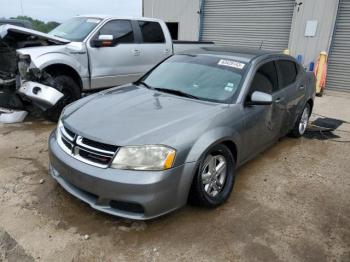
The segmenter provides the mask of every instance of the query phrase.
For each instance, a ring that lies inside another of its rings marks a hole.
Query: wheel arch
[[[70,76],[79,86],[81,91],[83,89],[83,85],[82,80],[80,76],[76,70],[70,66],[65,64],[51,64],[43,69],[43,71],[47,72],[49,74],[54,76],[61,75],[65,75]]]

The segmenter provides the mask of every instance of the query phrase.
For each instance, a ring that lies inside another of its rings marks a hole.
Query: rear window
[[[164,43],[165,41],[165,39],[162,28],[158,22],[140,21],[138,22],[140,27],[143,40],[144,43]]]
[[[296,64],[292,61],[286,60],[278,60],[277,63],[280,70],[282,79],[281,80],[281,88],[287,87],[288,85],[292,84],[296,80],[297,72]]]

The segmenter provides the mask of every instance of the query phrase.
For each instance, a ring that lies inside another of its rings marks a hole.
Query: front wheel
[[[309,104],[307,103],[303,110],[301,114],[298,118],[295,124],[293,129],[290,134],[292,136],[297,138],[302,136],[305,132],[307,128],[309,121],[311,110],[311,108]]]
[[[220,205],[227,200],[233,188],[235,177],[235,161],[231,152],[228,147],[222,144],[212,146],[201,161],[197,172],[193,180],[189,199],[191,203],[202,206],[215,207]]]
[[[54,76],[52,80],[52,86],[59,91],[63,93],[64,96],[57,102],[57,104],[47,110],[46,111],[46,117],[50,120],[54,122],[57,122],[60,116],[61,112],[65,106],[77,100],[81,97],[81,91],[79,86],[70,76],[62,75],[57,75],[59,76]]]

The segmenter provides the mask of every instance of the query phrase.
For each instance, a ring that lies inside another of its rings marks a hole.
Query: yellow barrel
[[[288,48],[283,50],[283,54],[290,55],[290,50]]]
[[[324,51],[322,51],[319,56],[318,65],[316,75],[316,93],[319,94],[321,93],[321,87],[322,89],[321,82],[323,77],[324,71],[323,73],[325,67],[324,66],[327,61],[327,53]]]

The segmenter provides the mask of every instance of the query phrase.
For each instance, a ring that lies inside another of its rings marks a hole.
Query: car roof
[[[275,54],[280,54],[280,52],[269,51],[260,49],[245,48],[239,47],[226,47],[214,46],[212,47],[202,47],[183,52],[183,53],[180,54],[186,54],[190,55],[192,54],[201,55],[205,55],[221,57],[233,59],[242,61],[248,63],[252,61],[252,60],[256,58],[264,55]]]
[[[96,14],[92,14],[90,15],[80,15],[76,17],[80,17],[94,18],[105,19],[119,19],[138,20],[156,21],[158,22],[161,21],[160,19],[147,17],[142,17],[124,16],[118,16],[108,15]]]

